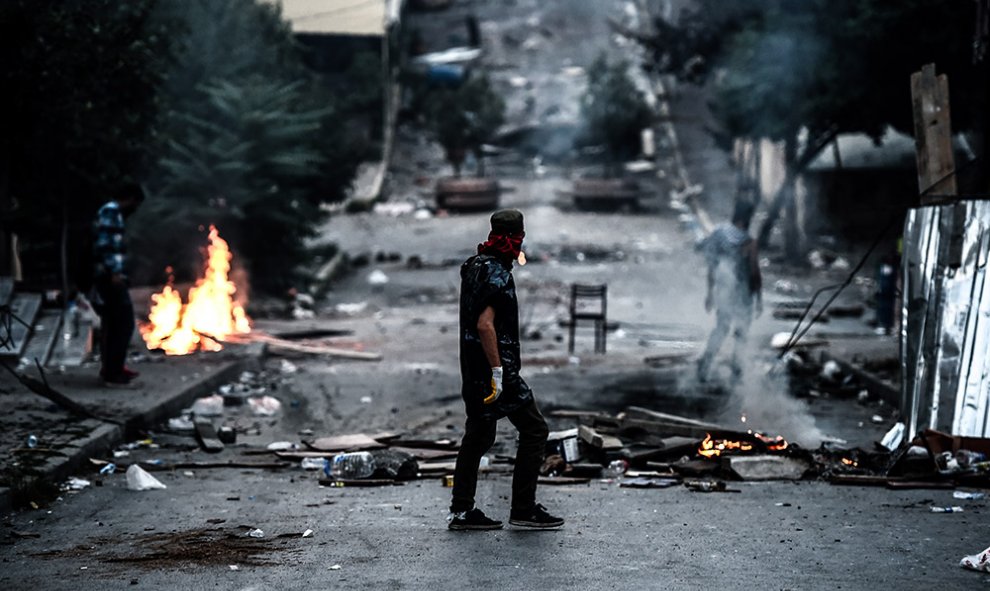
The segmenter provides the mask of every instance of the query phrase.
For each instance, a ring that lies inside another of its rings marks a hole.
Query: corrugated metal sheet
[[[902,409],[910,438],[925,428],[934,428],[960,435],[990,437],[990,274],[986,273],[990,248],[990,201],[965,201],[955,204],[925,207],[911,211],[905,223],[904,240],[903,320],[901,333],[903,390]]]

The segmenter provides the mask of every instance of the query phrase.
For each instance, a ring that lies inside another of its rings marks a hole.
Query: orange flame
[[[704,457],[710,458],[717,457],[728,451],[748,452],[754,450],[753,443],[746,441],[736,441],[724,439],[713,439],[710,432],[702,442],[698,450],[698,454]],[[772,437],[750,431],[750,433],[766,445],[768,451],[782,451],[788,448],[788,442],[780,436]]]
[[[702,442],[698,451],[699,455],[710,458],[720,456],[723,452],[732,450],[735,451],[750,451],[754,448],[751,443],[746,441],[718,440],[713,439],[710,434],[706,434],[706,439]]]
[[[142,335],[149,349],[162,349],[167,355],[183,355],[199,350],[218,351],[222,349],[221,340],[232,334],[241,334],[251,332],[249,320],[242,306],[236,303],[233,298],[237,288],[228,278],[232,256],[227,242],[222,239],[214,226],[210,226],[205,273],[189,291],[188,303],[183,305],[180,293],[167,284],[160,293],[151,296],[153,303],[149,316],[149,323],[141,328]]]

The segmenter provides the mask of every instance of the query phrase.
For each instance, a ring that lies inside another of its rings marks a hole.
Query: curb
[[[160,400],[156,405],[140,414],[128,418],[124,420],[123,436],[132,436],[142,429],[155,425],[177,415],[185,408],[189,407],[197,399],[216,389],[220,386],[235,379],[244,371],[252,368],[257,360],[253,359],[235,361],[217,373],[206,378],[192,380],[188,386],[171,397]]]
[[[349,264],[349,257],[345,251],[339,250],[336,254],[315,273],[309,289],[310,294],[318,298],[322,297],[328,290],[332,281],[343,274]]]
[[[236,360],[216,373],[205,378],[192,380],[188,385],[171,396],[160,400],[152,407],[139,414],[126,418],[122,426],[90,419],[83,421],[80,425],[87,426],[92,425],[92,430],[80,439],[73,441],[67,449],[65,454],[52,458],[38,468],[35,478],[36,482],[55,485],[68,477],[87,463],[90,457],[108,454],[111,449],[143,428],[149,427],[177,414],[197,399],[235,378],[242,372],[257,364],[257,359]],[[3,486],[0,490],[0,515],[6,515],[14,511],[15,490]]]

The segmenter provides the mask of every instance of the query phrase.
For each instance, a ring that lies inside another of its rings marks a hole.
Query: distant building
[[[378,57],[381,67],[383,96],[381,116],[374,116],[373,127],[379,139],[387,140],[396,98],[395,76],[398,66],[398,39],[405,0],[261,0],[270,4],[280,5],[283,18],[288,21],[296,38],[304,49],[304,62],[313,70],[323,75],[327,83],[333,86],[351,66],[359,54],[370,53]]]

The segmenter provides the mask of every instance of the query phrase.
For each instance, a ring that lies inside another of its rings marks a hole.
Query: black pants
[[[519,432],[519,441],[512,482],[512,511],[526,511],[534,507],[539,470],[544,459],[545,448],[549,430],[534,400],[506,416]],[[480,459],[495,443],[497,419],[474,418],[469,416],[466,422],[466,431],[461,444],[456,463],[452,496],[451,512],[456,513],[471,510],[474,505]]]
[[[101,375],[108,380],[122,376],[125,363],[127,351],[135,326],[133,306],[126,283],[114,284],[108,280],[97,282],[96,287],[103,304],[100,310],[101,320],[101,340],[100,344],[102,364]]]

